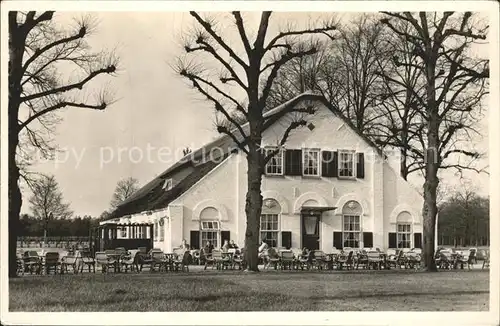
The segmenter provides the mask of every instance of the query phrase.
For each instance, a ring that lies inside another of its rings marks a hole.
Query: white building
[[[295,108],[314,106],[316,113],[307,116],[308,126],[294,130],[290,135],[282,152],[268,163],[262,182],[263,209],[261,219],[261,235],[271,246],[318,249],[328,252],[334,247],[377,247],[381,249],[407,247],[422,247],[422,198],[413,187],[400,177],[383,158],[381,151],[365,137],[356,131],[345,117],[333,108],[321,97],[310,94],[303,94],[266,113],[269,123],[263,134],[263,145],[270,148],[277,144],[296,112],[289,112]],[[177,163],[142,188],[113,212],[111,221],[123,223],[146,222],[154,223],[154,246],[169,252],[184,239],[195,249],[210,239],[219,247],[224,239],[232,239],[240,246],[244,246],[246,219],[244,208],[247,185],[247,163],[244,153],[235,151],[232,140],[223,136]],[[122,237],[135,236],[123,231]]]

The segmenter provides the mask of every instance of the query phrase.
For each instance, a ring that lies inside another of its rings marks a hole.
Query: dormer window
[[[162,188],[163,190],[168,191],[172,189],[172,179],[166,179],[164,183]]]

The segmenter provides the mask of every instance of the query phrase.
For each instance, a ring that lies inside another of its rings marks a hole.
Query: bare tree
[[[104,110],[110,102],[109,93],[105,89],[96,95],[94,100],[89,99],[85,89],[87,85],[101,75],[113,74],[117,67],[117,58],[112,53],[91,51],[86,41],[93,30],[93,20],[89,17],[76,21],[74,28],[63,29],[54,19],[54,12],[50,11],[39,13],[33,11],[27,12],[10,11],[8,15],[9,37],[9,53],[8,76],[9,90],[8,113],[8,133],[9,141],[8,156],[9,178],[9,276],[14,277],[16,273],[16,247],[17,229],[22,201],[19,185],[20,177],[32,185],[31,176],[25,172],[30,164],[34,148],[45,157],[50,157],[54,147],[50,137],[54,127],[59,121],[56,111],[66,108],[78,108]],[[72,77],[66,79],[61,72],[66,69],[73,69]]]
[[[179,74],[191,82],[192,86],[208,100],[214,104],[215,111],[223,117],[222,122],[217,127],[218,132],[229,136],[242,152],[246,154],[248,166],[247,177],[248,185],[245,210],[247,219],[245,243],[247,270],[258,271],[258,244],[262,204],[261,185],[265,164],[278,153],[279,149],[268,152],[261,150],[262,133],[267,123],[282,116],[283,112],[264,116],[265,107],[276,77],[283,66],[289,61],[316,53],[318,49],[301,42],[303,36],[325,36],[332,37],[332,33],[336,28],[333,21],[326,21],[321,25],[297,29],[290,26],[275,35],[267,35],[271,12],[263,12],[253,40],[249,36],[241,12],[232,12],[238,38],[243,47],[243,54],[238,55],[237,51],[221,33],[215,20],[203,18],[196,12],[190,12],[195,19],[197,28],[187,41],[185,48],[187,54],[193,56],[197,53],[204,56],[203,64],[182,59],[176,68]],[[306,116],[315,112],[313,107],[304,108],[292,107],[287,112],[294,112],[295,117],[290,120],[282,138],[276,143],[280,147],[285,143],[289,134],[295,129],[306,125]],[[217,80],[210,71],[206,58],[212,59],[216,67],[223,71]],[[248,132],[244,130],[241,124],[231,116],[233,111],[243,116],[248,123]],[[245,104],[236,97],[237,91],[228,90],[228,85],[237,86],[239,92],[244,94]]]
[[[118,181],[117,185],[113,194],[111,202],[111,208],[114,209],[122,202],[128,198],[139,189],[139,181],[133,177],[129,177]]]
[[[49,224],[53,220],[69,219],[73,214],[68,203],[63,203],[63,195],[59,188],[57,181],[53,175],[43,175],[35,180],[32,184],[33,195],[28,199],[31,206],[32,213],[35,219],[42,221],[44,228],[44,237],[48,236],[46,234]]]
[[[489,73],[489,61],[474,55],[472,45],[479,41],[486,39],[488,28],[472,12],[458,13],[451,12],[437,13],[385,12],[386,17],[381,20],[393,33],[406,39],[419,59],[415,62],[404,62],[397,57],[393,59],[396,65],[404,68],[408,66],[417,68],[422,72],[425,90],[422,94],[415,89],[407,88],[414,93],[416,102],[421,108],[419,115],[422,120],[421,132],[417,132],[418,140],[422,150],[422,162],[425,174],[423,215],[424,219],[424,259],[427,270],[437,271],[434,259],[434,235],[437,210],[437,190],[439,182],[438,173],[439,169],[456,168],[459,172],[464,169],[481,170],[471,165],[481,154],[466,145],[465,140],[470,140],[473,133],[479,133],[475,129],[476,123],[481,113],[481,105],[487,92]],[[410,25],[411,31],[402,29],[400,22]],[[451,157],[455,159],[452,163],[447,163]]]

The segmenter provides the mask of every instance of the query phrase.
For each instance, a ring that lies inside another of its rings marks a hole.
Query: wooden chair
[[[36,251],[26,251],[23,256],[24,268],[25,271],[29,271],[30,274],[41,274],[42,270],[42,260],[41,258]]]
[[[380,270],[381,268],[382,262],[383,260],[379,252],[377,251],[370,251],[366,253],[367,261],[368,268],[373,267],[371,268],[376,269]]]
[[[71,268],[74,274],[77,274],[79,269],[78,266],[79,260],[75,253],[73,252],[74,253],[69,253],[61,259],[61,273],[68,272],[68,267],[72,267]]]
[[[95,257],[96,264],[101,266],[101,269],[102,273],[107,273],[112,266],[114,272],[116,272],[117,268],[117,261],[114,259],[110,257],[104,252],[96,252]]]
[[[365,249],[362,249],[357,255],[356,266],[356,270],[358,270],[360,265],[365,269],[369,267],[369,264],[367,252]]]
[[[233,265],[232,267],[234,270],[237,265],[239,270],[240,270],[244,268],[244,257],[242,252],[240,251],[238,251],[233,257],[233,261],[232,259]]]
[[[216,267],[217,267],[216,264],[215,258],[213,256],[213,251],[219,251],[217,250],[213,250],[212,253],[204,253],[204,257],[205,263],[204,270],[206,270],[208,266],[212,266],[212,269]]]
[[[152,258],[151,267],[151,271],[155,271],[155,268],[158,267],[158,271],[161,271],[163,268],[166,272],[167,268],[168,260],[165,256],[165,254],[161,251],[153,251],[151,254],[151,260]]]
[[[404,264],[404,252],[401,250],[400,250],[395,254],[389,254],[389,251],[387,254],[386,262],[389,268],[393,266],[394,266],[394,268],[398,267],[401,268]]]
[[[90,250],[84,250],[80,252],[81,260],[80,268],[80,272],[83,272],[83,270],[85,266],[88,267],[89,274],[92,270],[95,274],[95,261],[94,257],[92,257]]]
[[[214,263],[216,267],[219,270],[223,270],[225,267],[226,269],[228,268],[230,264],[230,259],[226,256],[225,258],[221,250],[213,250],[212,253],[212,258],[214,259]]]
[[[324,269],[326,266],[326,256],[324,252],[320,250],[314,250],[313,252],[312,263],[312,267],[317,269],[320,270]]]
[[[273,266],[275,270],[277,269],[280,262],[280,258],[276,249],[272,247],[267,250],[267,254],[264,257],[264,263],[265,261],[264,269],[268,268],[271,266]]]
[[[57,252],[47,252],[45,255],[44,270],[46,275],[50,275],[50,271],[54,271],[54,274],[57,274],[59,268],[60,270],[62,274],[61,263],[59,260],[59,253]]]
[[[280,268],[283,270],[287,268],[290,270],[292,270],[294,266],[294,253],[290,250],[285,250],[280,252]]]
[[[137,257],[138,251],[134,251],[132,252],[128,252],[125,254],[121,256],[120,260],[121,270],[125,272],[126,273],[129,271],[127,270],[139,272],[138,260]]]

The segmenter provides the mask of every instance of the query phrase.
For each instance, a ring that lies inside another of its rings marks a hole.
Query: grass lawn
[[[280,272],[268,271],[256,274],[236,271],[213,271],[182,273],[153,273],[104,275],[100,273],[71,275],[26,276],[10,280],[10,311],[290,311],[403,311],[407,310],[422,311],[489,311],[489,272],[479,270],[459,270],[430,273],[407,271],[324,271],[320,272],[284,271]]]

